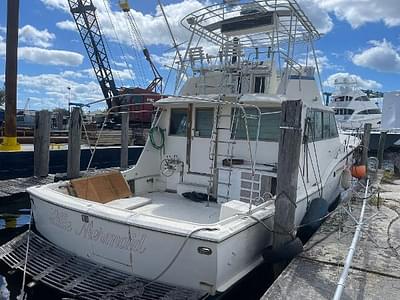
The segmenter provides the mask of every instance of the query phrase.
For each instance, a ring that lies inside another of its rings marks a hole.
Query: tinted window
[[[309,142],[322,140],[323,139],[327,139],[339,136],[338,135],[337,127],[335,117],[333,112],[310,110],[308,113],[308,127],[307,133]]]
[[[380,109],[370,109],[369,112],[369,114],[380,114],[381,113]]]
[[[324,112],[322,113],[323,117],[323,138],[325,139],[329,137],[330,135],[330,114]]]
[[[265,91],[265,77],[263,76],[256,76],[255,79],[255,83],[254,92],[257,93],[264,93]]]
[[[368,110],[364,110],[357,113],[360,115],[367,115],[368,114]]]
[[[338,131],[337,127],[336,120],[333,113],[329,113],[330,119],[330,135],[331,139],[333,137],[337,137],[338,135]]]
[[[187,109],[171,109],[170,125],[169,132],[170,135],[186,136],[187,120]]]
[[[211,137],[212,127],[213,129],[214,117],[214,112],[213,108],[197,108],[195,114],[195,136],[202,137]]]
[[[280,108],[260,108],[262,114],[261,118],[259,136],[259,140],[270,141],[278,141],[280,134]],[[247,139],[246,127],[245,126],[245,121],[243,113],[239,108],[236,112],[236,117],[234,120],[233,128],[237,130],[232,133],[232,139]],[[258,123],[258,118],[254,117],[259,115],[257,110],[252,108],[246,108],[247,122],[248,129],[249,133],[249,137],[251,140],[255,140],[257,135]],[[234,110],[232,110],[233,115]]]
[[[312,140],[317,141],[322,139],[322,134],[323,130],[322,123],[322,112],[320,111],[311,111],[310,114],[310,119],[309,136]]]
[[[355,101],[369,101],[369,98],[366,96],[362,96],[355,98]]]

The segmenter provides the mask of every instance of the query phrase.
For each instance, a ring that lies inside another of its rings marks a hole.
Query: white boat
[[[357,79],[350,77],[345,78],[339,78],[335,80],[336,91],[332,94],[329,106],[336,111],[335,112],[336,118],[341,129],[346,130],[353,130],[362,129],[365,123],[370,123],[373,129],[377,129],[381,127],[381,120],[382,116],[381,111],[377,103],[369,98],[367,94],[362,91],[358,86]]]
[[[302,142],[296,205],[295,224],[299,225],[313,199],[322,197],[331,204],[343,189],[340,183],[342,174],[351,158],[352,146],[338,133],[333,110],[323,105],[313,67],[296,64],[294,48],[306,49],[308,44],[320,36],[294,0],[272,1],[212,5],[191,13],[182,22],[194,35],[218,46],[220,50],[216,55],[207,55],[197,43],[197,38],[191,38],[177,78],[177,86],[182,85],[179,95],[164,98],[155,103],[157,110],[150,136],[136,165],[123,173],[123,190],[129,184],[132,196],[101,202],[75,196],[70,180],[29,189],[35,223],[38,232],[50,241],[66,250],[117,270],[147,279],[198,290],[213,295],[227,290],[262,262],[262,250],[272,242],[272,234],[266,227],[272,228],[277,177],[281,104],[287,100],[302,100]],[[100,187],[96,192],[102,197]]]

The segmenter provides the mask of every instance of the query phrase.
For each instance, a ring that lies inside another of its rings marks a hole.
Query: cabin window
[[[212,130],[214,121],[214,109],[212,108],[197,108],[195,112],[195,134],[193,134],[197,137],[207,137],[207,138],[211,137]]]
[[[364,110],[357,113],[358,114],[362,115],[375,114],[381,114],[381,111],[378,109],[367,109],[369,110]]]
[[[353,109],[335,109],[335,114],[338,115],[352,115],[354,111]]]
[[[336,121],[333,112],[311,110],[308,114],[309,118],[308,129],[308,136],[310,142],[314,141],[318,141],[324,139],[328,139],[333,138],[338,136]]]
[[[273,141],[277,142],[279,140],[280,132],[280,108],[260,108],[262,114],[261,116],[259,134],[259,140],[266,141]],[[236,108],[236,117],[234,118],[233,131],[231,137],[232,139],[247,140],[247,135],[244,115],[242,109]],[[248,132],[250,140],[255,140],[257,136],[258,124],[258,113],[257,109],[253,108],[246,108],[245,110],[247,117],[247,122]],[[235,109],[232,109],[232,117],[235,113]]]
[[[338,137],[338,131],[335,117],[333,113],[328,113],[330,117],[330,136],[331,138],[336,137]]]
[[[366,96],[362,96],[355,98],[355,101],[369,101],[369,98]]]
[[[318,141],[322,139],[323,132],[322,119],[322,111],[310,111],[310,118],[309,135],[312,141]]]
[[[173,108],[175,109],[171,109],[170,121],[169,132],[170,135],[182,136],[186,136],[187,132],[187,119],[188,121],[187,114],[187,109],[181,108]]]
[[[254,85],[254,92],[257,93],[264,93],[265,91],[265,76],[255,76]]]

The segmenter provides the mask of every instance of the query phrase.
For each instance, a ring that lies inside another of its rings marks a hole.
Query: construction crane
[[[121,103],[121,99],[115,98],[113,102],[110,98],[129,93],[136,88],[129,88],[123,87],[117,88],[115,82],[113,74],[107,54],[105,43],[95,12],[96,8],[91,0],[68,0],[70,10],[75,22],[93,68],[103,94],[107,101],[108,109]],[[130,31],[133,38],[133,45],[142,48],[145,58],[148,62],[155,78],[152,81],[144,90],[154,93],[162,92],[162,78],[160,74],[152,61],[148,49],[145,47],[143,39],[132,15],[127,1],[119,1],[120,7],[126,14],[130,27]]]

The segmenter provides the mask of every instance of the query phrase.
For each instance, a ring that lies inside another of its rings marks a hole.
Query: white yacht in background
[[[336,119],[341,129],[346,130],[353,130],[363,128],[365,123],[371,123],[373,129],[378,129],[381,124],[381,111],[377,103],[371,100],[366,93],[365,93],[358,87],[357,80],[351,77],[339,78],[335,80],[336,91],[332,95],[329,105],[335,112]]]
[[[35,225],[39,233],[59,247],[96,262],[140,278],[198,290],[211,295],[225,291],[261,263],[263,249],[272,244],[272,233],[265,228],[272,226],[276,191],[280,130],[280,115],[282,102],[302,99],[302,142],[296,203],[295,224],[299,224],[313,200],[322,197],[330,205],[343,190],[340,179],[351,158],[352,148],[347,139],[338,132],[333,110],[323,105],[313,67],[300,65],[294,60],[320,35],[294,0],[273,0],[218,4],[209,6],[189,14],[181,23],[193,33],[178,70],[177,83],[180,93],[155,102],[157,110],[149,138],[136,165],[121,174],[116,173],[61,182],[29,189]],[[207,54],[198,39],[217,45],[218,53]]]

